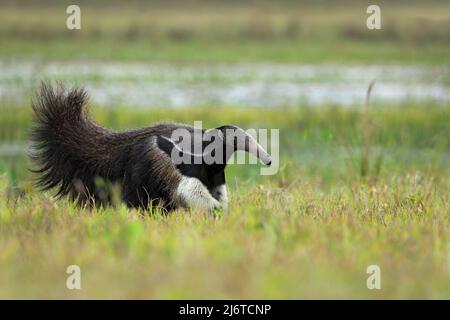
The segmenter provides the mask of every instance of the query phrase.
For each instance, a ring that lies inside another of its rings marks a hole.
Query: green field
[[[280,128],[280,172],[274,176],[260,176],[258,167],[231,165],[227,171],[230,205],[228,212],[216,215],[180,210],[167,215],[156,212],[129,211],[123,205],[95,210],[80,210],[63,199],[54,203],[49,193],[41,194],[33,188],[27,170],[28,162],[22,155],[2,162],[7,174],[1,179],[0,226],[0,263],[2,267],[0,296],[4,298],[332,298],[448,298],[450,294],[449,149],[449,108],[406,106],[372,110],[370,118],[372,136],[369,156],[364,155],[364,140],[367,117],[359,110],[343,110],[337,109],[272,111],[219,109],[213,115],[208,110],[164,111],[109,112],[96,108],[95,117],[105,126],[123,128],[144,125],[148,117],[153,120],[172,119],[189,123],[193,119],[203,119],[208,126],[217,126],[219,116],[222,123],[235,123],[245,127]],[[81,291],[65,290],[65,268],[71,264],[80,265],[83,274]],[[382,271],[382,291],[366,289],[366,267],[371,264],[378,264]],[[14,115],[19,133],[29,127],[28,111]],[[364,158],[369,160],[368,170],[363,170]]]
[[[14,1],[5,1],[0,12],[0,57],[5,58],[30,58],[46,60],[63,59],[132,60],[180,62],[216,62],[271,61],[294,63],[346,62],[424,64],[449,65],[450,5],[444,1],[422,2],[386,1],[380,4],[382,8],[382,29],[374,32],[366,28],[366,1],[330,1],[318,4],[314,1],[260,1],[256,4],[251,2],[195,1],[130,1],[130,5],[125,6],[119,1],[79,1],[82,15],[81,30],[68,31],[65,27],[67,2],[39,1],[39,4],[26,0],[27,5],[21,5]]]
[[[40,192],[34,185],[33,165],[27,157],[27,135],[33,123],[28,94],[22,103],[0,98],[0,298],[136,298],[140,299],[239,298],[307,299],[316,298],[396,299],[401,298],[450,299],[450,105],[446,102],[403,102],[399,104],[372,104],[366,113],[365,104],[345,107],[330,104],[268,108],[208,105],[183,108],[142,108],[131,104],[115,106],[95,104],[91,108],[94,117],[101,125],[119,130],[142,127],[157,121],[168,120],[190,124],[201,119],[205,128],[233,124],[246,128],[280,129],[280,170],[275,176],[261,176],[258,165],[230,165],[226,171],[230,205],[226,212],[209,213],[185,210],[165,214],[157,209],[146,211],[129,210],[120,201],[106,208],[82,209],[65,199],[54,200],[51,192]],[[20,67],[23,61],[87,61],[91,63],[108,61],[180,64],[196,65],[226,63],[339,64],[344,65],[367,64],[433,67],[448,71],[450,47],[450,5],[445,1],[382,2],[383,30],[377,34],[366,31],[365,1],[328,2],[317,5],[312,1],[248,2],[193,1],[155,2],[134,1],[127,7],[116,1],[81,2],[83,20],[82,31],[69,32],[64,28],[66,4],[47,0],[37,5],[27,0],[23,6],[6,0],[0,12],[0,61]],[[80,265],[82,290],[68,290],[66,268],[70,265]],[[378,265],[381,270],[381,290],[369,290],[366,285],[368,265]],[[38,63],[31,83],[17,83],[32,89],[42,75]],[[0,78],[0,89],[5,88],[17,78]],[[450,76],[443,76],[442,84],[448,87]],[[121,84],[128,85],[126,76]]]

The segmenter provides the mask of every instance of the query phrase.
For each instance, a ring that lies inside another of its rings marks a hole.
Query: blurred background
[[[424,298],[449,297],[448,253],[450,249],[448,210],[450,159],[450,1],[375,1],[380,6],[382,30],[368,30],[366,25],[368,1],[221,0],[131,1],[0,0],[0,297],[233,298],[341,298],[345,297]],[[246,128],[280,129],[280,170],[275,176],[261,176],[258,166],[229,166],[226,171],[230,198],[230,215],[218,220],[198,214],[151,215],[147,220],[123,207],[96,212],[81,211],[65,201],[56,202],[34,189],[27,152],[27,135],[31,127],[31,99],[41,80],[84,86],[89,91],[92,115],[101,125],[119,130],[141,127],[163,119],[191,124],[201,119],[205,128],[231,123]],[[76,292],[65,289],[65,268],[75,261],[85,268],[87,290]],[[365,287],[366,266],[375,262],[383,266],[383,291],[374,294]],[[81,30],[66,29],[67,7],[76,3],[81,9]],[[369,106],[365,104],[367,87],[375,79]]]
[[[208,126],[231,122],[245,126],[285,128],[290,134],[282,135],[285,159],[307,165],[307,171],[321,165],[322,176],[348,174],[337,169],[328,170],[330,152],[336,155],[333,147],[344,142],[359,147],[358,116],[363,108],[366,90],[370,81],[376,80],[371,103],[386,111],[375,115],[384,118],[378,125],[378,144],[391,147],[396,145],[407,146],[409,152],[418,153],[417,146],[448,148],[448,139],[442,130],[446,129],[450,96],[449,48],[450,44],[450,4],[446,1],[379,1],[383,30],[368,30],[366,26],[368,1],[346,1],[200,1],[76,1],[81,9],[81,30],[66,29],[67,8],[72,1],[1,1],[0,16],[0,86],[1,124],[0,139],[1,169],[13,180],[27,176],[24,163],[25,139],[29,128],[31,98],[41,80],[61,81],[69,86],[76,84],[87,87],[96,114],[102,124],[118,128],[130,128],[165,119],[189,122],[202,119]],[[412,114],[420,113],[407,126],[399,120],[405,115],[404,108],[413,109]],[[293,145],[311,150],[300,155],[292,151]],[[429,135],[414,126],[428,122]],[[338,158],[353,158],[354,154],[338,153]],[[418,119],[427,110],[427,119]],[[414,161],[422,158],[421,154],[412,157]]]

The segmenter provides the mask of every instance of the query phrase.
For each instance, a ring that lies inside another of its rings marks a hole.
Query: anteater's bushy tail
[[[34,113],[34,126],[31,132],[31,158],[37,168],[33,171],[39,175],[37,183],[44,190],[58,187],[56,197],[69,194],[78,197],[83,194],[88,198],[94,197],[95,190],[94,181],[95,176],[112,180],[121,174],[117,156],[123,154],[124,141],[117,136],[121,134],[101,127],[94,122],[90,116],[86,106],[88,98],[87,93],[81,88],[66,89],[60,84],[54,87],[47,83],[42,83],[40,89],[34,99],[32,106]]]

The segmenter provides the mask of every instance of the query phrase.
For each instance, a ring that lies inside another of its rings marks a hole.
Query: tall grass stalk
[[[373,145],[374,125],[370,110],[370,97],[375,81],[373,80],[369,85],[367,90],[365,104],[365,108],[363,118],[361,122],[361,131],[363,139],[363,147],[360,165],[360,174],[362,178],[368,177],[371,172],[371,161]],[[374,181],[380,173],[383,158],[381,149],[378,154],[374,159],[372,175],[371,180]]]

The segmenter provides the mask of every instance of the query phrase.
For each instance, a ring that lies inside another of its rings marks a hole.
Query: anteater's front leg
[[[199,179],[192,177],[183,177],[180,182],[177,188],[177,200],[181,206],[194,209],[205,209],[211,211],[215,209],[219,209],[224,207],[223,204],[213,197],[207,188],[203,185]]]

